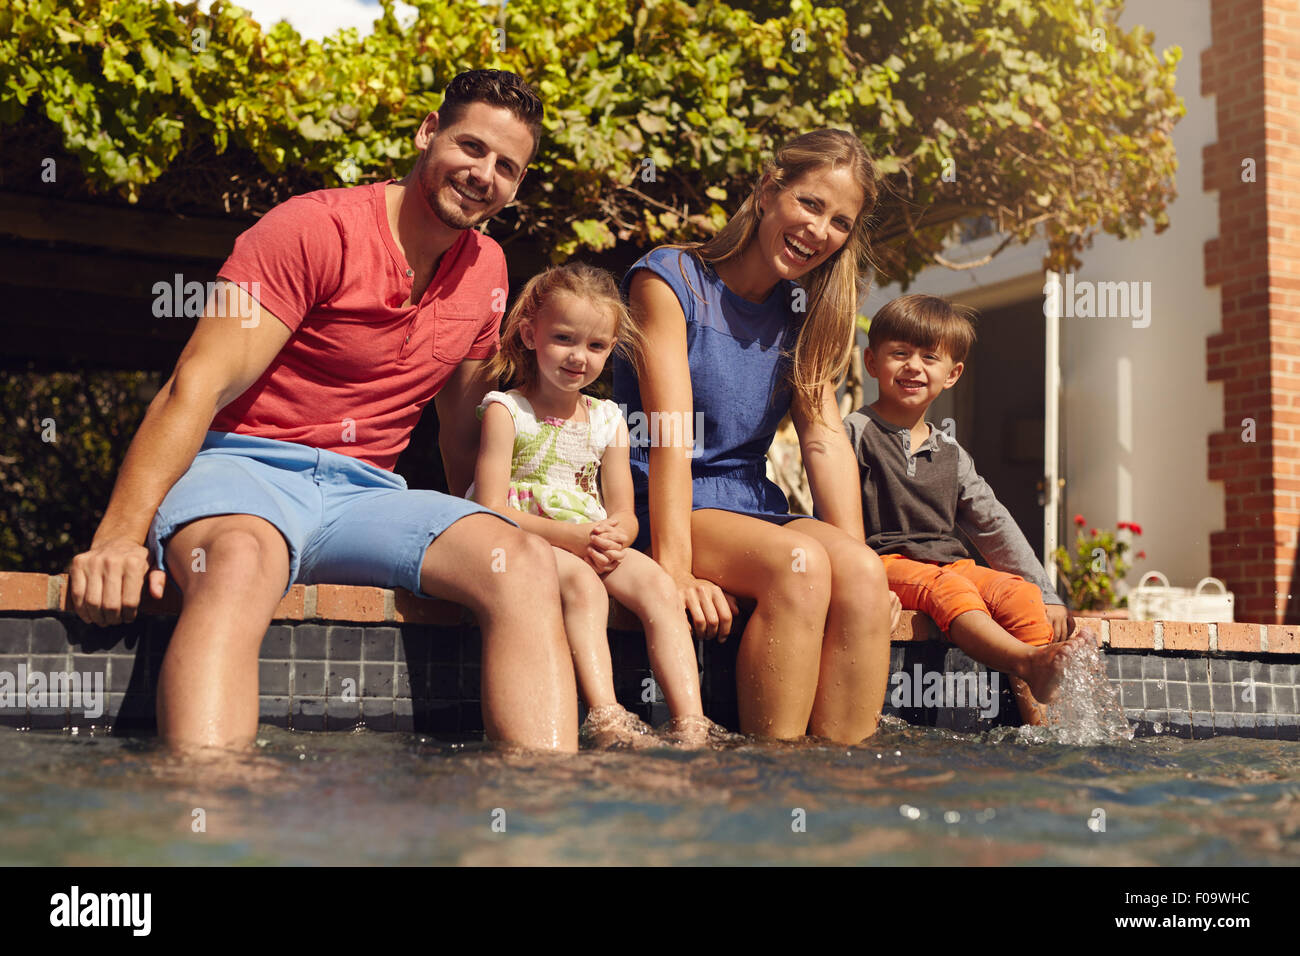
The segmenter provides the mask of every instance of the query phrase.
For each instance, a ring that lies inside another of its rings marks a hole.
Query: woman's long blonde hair
[[[525,320],[535,320],[544,302],[553,295],[565,294],[583,300],[605,311],[615,319],[616,351],[620,353],[635,367],[640,367],[643,336],[641,329],[634,321],[621,295],[615,278],[609,271],[580,262],[550,268],[528,280],[506,316],[499,350],[487,363],[486,374],[506,387],[526,389],[535,384],[537,373],[536,356],[523,342],[521,330]]]
[[[799,135],[783,143],[765,165],[750,195],[721,230],[706,242],[670,245],[689,251],[709,266],[738,256],[755,236],[760,219],[756,212],[765,183],[781,192],[809,173],[826,166],[848,168],[865,199],[844,246],[799,281],[809,297],[806,317],[800,326],[792,355],[789,383],[794,404],[813,421],[821,421],[821,395],[826,383],[841,384],[853,354],[857,307],[866,287],[872,266],[868,228],[878,195],[878,175],[872,159],[856,135],[839,129],[824,129]]]

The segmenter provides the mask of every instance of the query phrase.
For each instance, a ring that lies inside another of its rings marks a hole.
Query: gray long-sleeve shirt
[[[930,425],[930,435],[914,453],[910,450],[911,437],[909,429],[886,422],[868,405],[847,416],[843,421],[858,461],[867,544],[880,554],[898,554],[917,560],[948,564],[971,556],[955,532],[959,528],[971,540],[992,569],[1021,576],[1041,589],[1045,604],[1065,604],[1053,588],[1045,570],[1007,509],[998,501],[986,481],[975,470],[972,457],[952,438]]]

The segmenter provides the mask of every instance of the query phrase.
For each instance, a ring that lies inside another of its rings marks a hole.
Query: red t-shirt
[[[497,351],[507,285],[505,257],[498,243],[475,230],[465,230],[441,258],[436,273],[418,306],[404,306],[413,286],[409,268],[390,231],[384,198],[386,183],[322,190],[292,198],[271,210],[238,238],[219,275],[233,283],[246,283],[256,299],[294,333],[261,377],[244,393],[216,414],[210,429],[295,442],[351,456],[391,471],[422,411],[463,359],[486,359]]]

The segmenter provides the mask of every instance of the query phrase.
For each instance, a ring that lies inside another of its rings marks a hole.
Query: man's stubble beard
[[[465,230],[475,228],[495,214],[487,209],[477,217],[467,218],[457,209],[448,204],[442,196],[439,184],[431,181],[428,163],[426,162],[422,169],[419,182],[426,204],[442,223],[452,229]],[[451,182],[450,176],[446,181]]]

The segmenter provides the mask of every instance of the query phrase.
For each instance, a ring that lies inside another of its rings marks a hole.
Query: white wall
[[[1214,100],[1200,96],[1200,54],[1211,42],[1209,0],[1130,0],[1120,23],[1127,30],[1139,23],[1154,31],[1157,52],[1175,44],[1183,49],[1175,87],[1188,108],[1172,134],[1178,159],[1177,198],[1169,210],[1170,227],[1158,237],[1149,227],[1138,239],[1123,241],[1102,234],[1085,253],[1075,280],[1151,282],[1151,322],[1148,328],[1134,328],[1127,318],[1061,318],[1062,428],[1064,491],[1064,543],[1073,545],[1073,514],[1082,513],[1093,527],[1113,526],[1118,521],[1137,521],[1145,532],[1134,548],[1147,551],[1148,560],[1137,562],[1127,581],[1134,585],[1146,569],[1164,570],[1173,583],[1192,584],[1209,572],[1209,534],[1224,525],[1223,485],[1207,480],[1207,435],[1222,426],[1222,386],[1206,382],[1206,337],[1220,330],[1220,290],[1204,286],[1203,244],[1218,233],[1217,194],[1202,192],[1201,147],[1216,140]],[[1034,297],[1041,305],[1043,242],[1009,248],[987,265],[962,273],[935,266],[921,275],[909,291],[938,293],[982,308]],[[864,307],[867,316],[900,292],[897,286],[874,290]],[[961,255],[973,261],[997,244],[996,236],[969,243]]]

